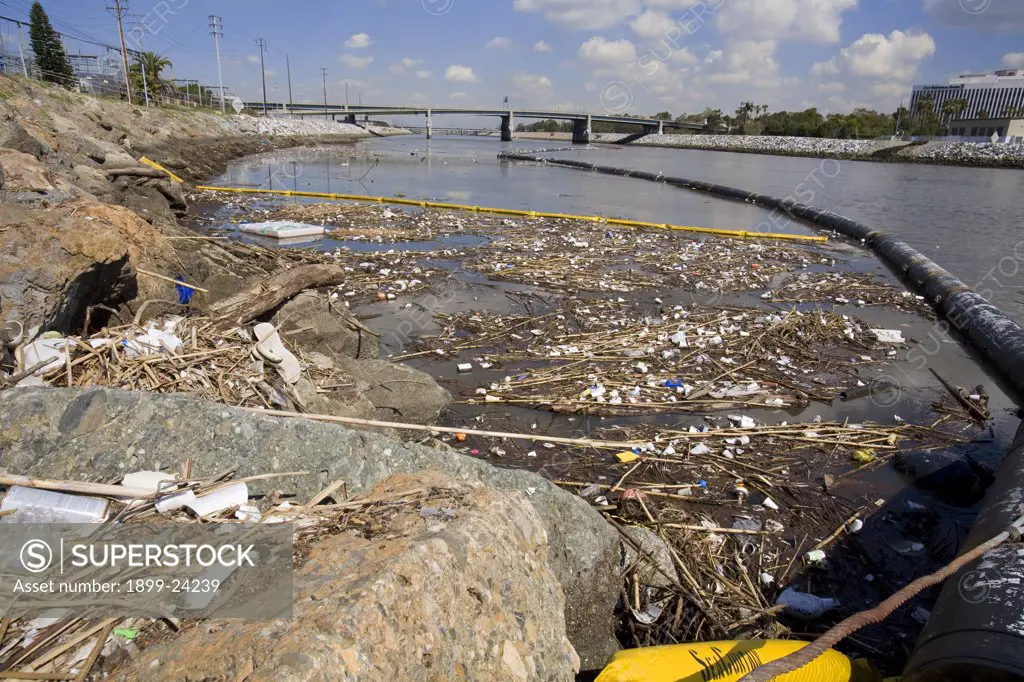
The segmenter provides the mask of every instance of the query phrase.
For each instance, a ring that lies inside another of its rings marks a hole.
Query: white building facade
[[[948,85],[926,85],[914,86],[910,104],[911,115],[917,111],[917,103],[923,97],[929,94],[934,101],[936,113],[941,114],[943,104],[950,99],[963,99],[967,101],[967,109],[956,118],[973,119],[979,117],[979,112],[985,112],[989,117],[996,118],[1018,116],[1024,111],[1024,69],[997,71],[991,74],[965,74],[950,80]]]

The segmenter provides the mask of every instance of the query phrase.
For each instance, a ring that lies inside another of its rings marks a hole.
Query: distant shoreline
[[[998,145],[957,142],[930,142],[923,144],[884,140],[848,140],[792,137],[652,134],[623,145],[635,147],[653,147],[811,158],[893,163],[909,163],[984,168],[1024,169],[1024,144],[1019,143]],[[520,132],[515,134],[516,139],[571,141],[571,133]],[[592,137],[593,143],[615,143],[627,135],[622,134],[599,134]]]

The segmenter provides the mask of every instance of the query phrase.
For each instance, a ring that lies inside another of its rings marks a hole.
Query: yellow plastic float
[[[791,640],[738,640],[661,646],[622,650],[616,653],[595,682],[734,682],[761,665],[787,655],[804,647],[806,642]],[[810,664],[798,670],[776,678],[777,682],[867,682],[880,679],[877,673],[867,665],[860,665],[861,661],[853,662],[841,653],[831,649]]]

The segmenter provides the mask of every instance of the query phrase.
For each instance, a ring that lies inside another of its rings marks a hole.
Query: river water
[[[811,234],[811,227],[779,218],[762,208],[643,180],[609,176],[535,164],[499,162],[496,156],[501,150],[546,151],[553,156],[705,180],[779,196],[791,196],[897,234],[987,296],[1011,316],[1024,322],[1024,278],[1017,271],[1024,256],[1019,221],[1024,212],[1024,173],[1014,170],[965,169],[919,165],[848,162],[669,149],[602,146],[571,149],[563,142],[519,141],[501,144],[492,138],[455,137],[431,139],[407,136],[362,141],[353,146],[281,150],[237,160],[213,184],[306,191],[417,198],[475,205],[618,217],[682,225]],[[837,306],[873,326],[902,329],[915,349],[929,347],[927,368],[901,358],[890,370],[903,392],[898,402],[881,404],[868,400],[814,404],[795,413],[750,412],[764,423],[807,423],[813,420],[891,423],[905,417],[922,424],[934,420],[931,405],[946,394],[929,372],[933,368],[958,386],[985,384],[991,394],[993,426],[953,452],[926,453],[907,467],[886,466],[847,480],[849,500],[887,501],[859,538],[854,564],[840,564],[838,547],[829,551],[842,567],[828,580],[844,604],[868,607],[928,567],[936,568],[953,557],[978,509],[986,476],[997,467],[1017,426],[1013,401],[969,349],[950,338],[936,338],[935,325],[923,317],[884,309]],[[440,305],[434,296],[360,305],[352,309],[381,337],[381,357],[403,355],[407,337],[394,333],[412,304],[423,310],[427,319],[463,311],[509,312],[509,293],[530,293],[534,288],[491,281],[486,274],[461,273],[468,288]],[[553,435],[579,435],[581,427],[572,417],[508,405],[488,406],[463,402],[449,408],[445,423],[524,433],[528,428]],[[457,395],[469,395],[492,380],[486,372],[459,373],[456,362],[469,362],[478,351],[469,349],[457,358],[413,357],[406,362],[429,373]],[[890,671],[897,672],[905,651],[893,641],[909,645],[920,626],[906,619],[870,634],[876,650],[884,649]],[[309,246],[326,250],[443,249],[475,246],[471,242],[447,243],[443,239],[465,239],[466,235],[450,235],[437,241],[384,244],[322,241]],[[830,245],[852,268],[897,281],[869,252],[838,242]],[[630,294],[630,302],[642,308],[673,299],[673,291]],[[929,556],[904,557],[902,545],[919,536],[929,547]],[[509,453],[492,462],[500,466],[536,468],[538,462]],[[722,303],[755,306],[760,304],[755,293]],[[230,210],[209,221],[229,229]],[[627,421],[662,422],[656,415]],[[440,331],[428,326],[425,335]]]
[[[919,164],[874,163],[660,148],[597,145],[550,153],[555,158],[577,158],[590,162],[709,181],[782,197],[791,196],[897,235],[984,295],[1013,318],[1024,323],[1024,172],[1019,170],[962,168]],[[255,157],[232,166],[225,181],[264,187],[450,200],[458,203],[598,215],[721,228],[810,234],[811,229],[759,208],[643,180],[605,176],[566,169],[497,161],[499,151],[570,148],[566,142],[526,140],[501,143],[492,138],[402,136],[361,141],[354,150],[293,150]]]

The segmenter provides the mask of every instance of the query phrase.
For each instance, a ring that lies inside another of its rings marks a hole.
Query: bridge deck
[[[589,117],[592,122],[601,122],[629,124],[651,127],[663,126],[667,128],[702,129],[702,124],[646,118],[575,112],[559,112],[528,110],[483,109],[448,107],[414,107],[355,105],[346,107],[331,105],[296,104],[290,105],[276,103],[267,103],[268,110],[281,111],[286,110],[302,115],[343,116],[356,115],[379,116],[421,116],[439,114],[488,116],[505,117],[511,113],[515,118],[565,120],[583,120]],[[262,109],[263,102],[244,102],[247,108]]]

